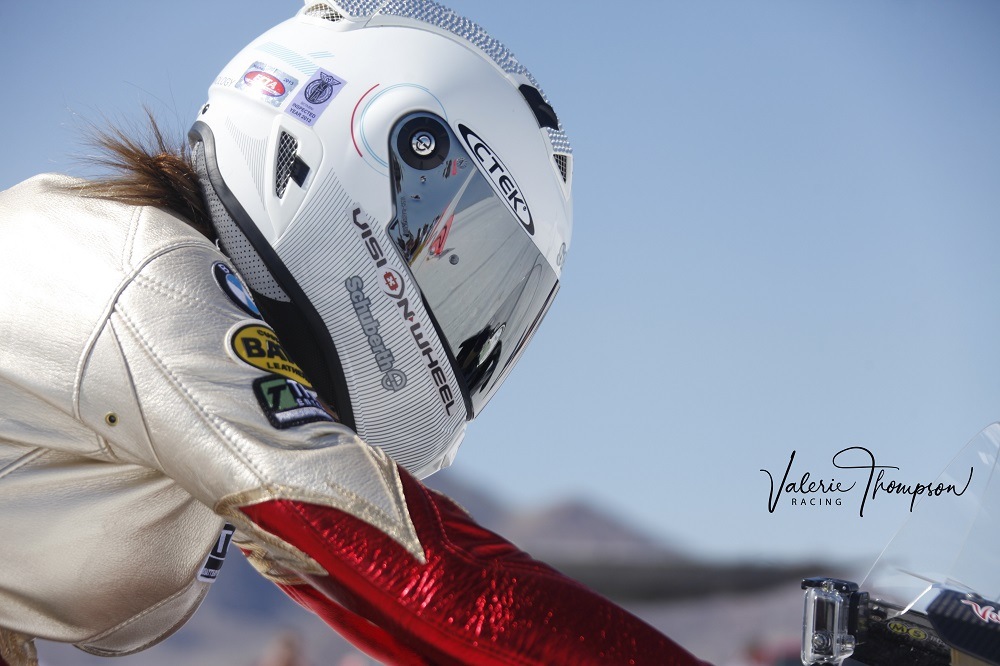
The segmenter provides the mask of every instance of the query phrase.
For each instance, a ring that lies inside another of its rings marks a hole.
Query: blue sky
[[[486,27],[529,67],[553,102],[575,147],[576,223],[562,291],[539,334],[504,388],[470,430],[453,472],[520,506],[579,494],[673,543],[712,558],[824,556],[852,562],[875,553],[908,510],[906,498],[879,496],[858,516],[859,492],[843,494],[843,506],[791,506],[786,495],[770,513],[766,469],[780,475],[796,450],[793,475],[859,481],[858,471],[833,469],[832,455],[849,446],[864,446],[902,482],[929,481],[976,431],[1000,418],[1000,260],[1000,5],[990,1],[852,0],[835,2],[692,0],[623,5],[562,0],[491,3],[456,0],[449,5]],[[70,157],[87,152],[79,140],[85,120],[137,117],[146,102],[181,136],[193,118],[214,75],[241,46],[300,7],[294,0],[140,3],[121,1],[6,3],[0,11],[0,50],[7,64],[4,160],[0,167],[0,188],[42,171],[80,171]]]

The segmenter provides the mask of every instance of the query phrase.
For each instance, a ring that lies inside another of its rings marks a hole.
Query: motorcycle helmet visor
[[[534,242],[512,204],[512,196],[502,197],[478,168],[448,125],[432,114],[411,114],[397,123],[391,135],[390,150],[395,216],[386,231],[407,265],[450,353],[473,416],[478,415],[518,359],[545,314],[558,288],[558,276]]]

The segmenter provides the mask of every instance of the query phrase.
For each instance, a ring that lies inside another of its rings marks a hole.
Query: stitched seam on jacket
[[[149,255],[123,278],[115,288],[108,300],[98,322],[84,346],[76,369],[72,400],[72,413],[75,418],[80,419],[80,396],[86,367],[100,334],[113,312],[118,301],[122,294],[141,272],[154,260],[172,251],[186,247],[200,248],[204,246],[202,241],[187,239],[166,246]]]
[[[97,635],[73,645],[85,652],[100,656],[125,656],[142,651],[164,640],[174,633],[190,619],[200,606],[202,601],[209,591],[206,584],[197,596],[199,601],[193,604],[179,621],[162,633],[138,647],[123,651],[113,651],[91,646],[87,643],[98,641],[138,621],[188,592],[194,583],[190,583],[168,597],[117,625]]]
[[[154,350],[137,325],[123,310],[119,309],[119,314],[125,324],[140,344],[146,353],[155,363],[164,377],[168,379],[174,388],[180,392],[210,428],[226,446],[253,474],[261,485],[267,485],[266,477],[240,448],[237,442],[229,437],[223,430],[224,421],[206,411],[203,405],[197,401],[180,379],[168,368],[166,364]],[[153,446],[153,455],[157,456],[155,442],[150,442]]]
[[[232,310],[221,306],[214,302],[199,298],[158,279],[144,274],[138,274],[135,279],[135,283],[160,295],[204,309],[208,309],[223,314],[232,314]]]
[[[0,479],[12,473],[51,452],[43,447],[38,447],[22,456],[7,466],[0,468]]]

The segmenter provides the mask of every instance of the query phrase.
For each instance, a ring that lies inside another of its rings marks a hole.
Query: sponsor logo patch
[[[387,267],[383,269],[382,278],[382,287],[384,292],[388,295],[394,298],[400,298],[403,292],[404,284],[402,277],[398,271]]]
[[[247,287],[237,275],[224,262],[216,262],[213,266],[213,274],[219,287],[228,298],[244,312],[256,318],[262,318],[261,314],[254,302]]]
[[[272,375],[255,380],[253,387],[255,395],[268,420],[275,428],[284,429],[312,422],[334,420],[319,401],[316,393],[293,379],[277,375]]]
[[[210,583],[215,582],[223,565],[235,528],[232,524],[226,523],[223,528],[215,544],[206,559],[197,577],[199,581]]]
[[[275,107],[279,107],[298,83],[297,79],[278,69],[257,61],[249,67],[239,81],[237,81],[235,87],[248,93]]]
[[[967,599],[960,599],[960,603],[970,607],[976,616],[985,623],[995,623],[1000,624],[1000,613],[991,605],[983,605]]]
[[[288,357],[274,331],[266,325],[256,323],[238,324],[228,335],[228,347],[236,358],[258,369],[292,379],[308,388],[312,388],[301,369]]]
[[[349,295],[350,301],[367,342],[379,371],[383,373],[381,384],[385,390],[393,392],[400,390],[407,385],[407,375],[401,370],[394,367],[395,358],[391,349],[386,346],[379,332],[380,322],[371,311],[371,302],[364,292],[364,282],[360,276],[352,276],[345,281],[345,287]]]
[[[411,307],[409,298],[405,295],[406,283],[400,272],[388,266],[388,262],[369,224],[361,219],[364,214],[359,207],[352,211],[353,222],[361,233],[361,237],[379,273],[381,290],[396,303],[398,312],[408,324],[408,329],[424,360],[428,372],[433,380],[446,413],[450,416],[455,403],[455,396],[447,375],[435,355],[435,351],[430,342],[424,335],[425,328]],[[419,292],[413,295],[419,299]],[[360,278],[351,278],[360,282]],[[348,284],[349,291],[351,287],[349,279]],[[363,315],[358,310],[359,318]],[[376,327],[379,322],[375,321]]]
[[[314,124],[336,96],[344,89],[346,82],[326,70],[319,69],[299,92],[285,112],[309,126]]]

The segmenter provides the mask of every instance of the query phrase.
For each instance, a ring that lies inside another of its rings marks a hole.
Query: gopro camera
[[[859,591],[857,583],[831,578],[809,578],[802,581],[802,588],[806,590],[801,659],[805,665],[827,664],[838,665],[853,654],[856,644],[861,640],[869,593]]]

